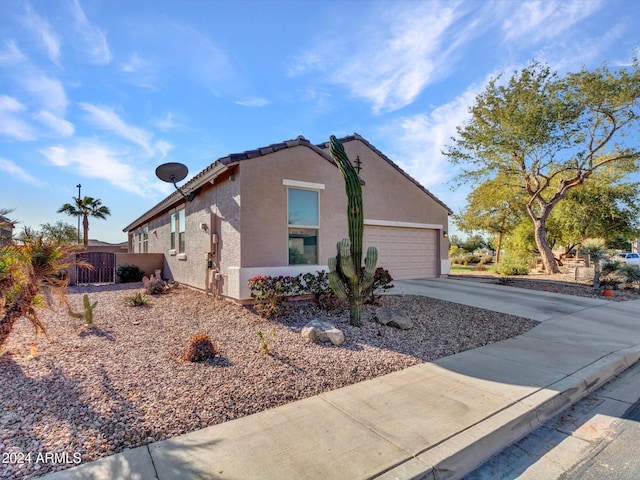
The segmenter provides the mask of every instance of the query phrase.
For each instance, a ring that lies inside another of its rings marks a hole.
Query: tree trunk
[[[499,263],[500,259],[500,255],[504,233],[504,229],[506,220],[505,216],[502,221],[501,228],[499,232],[499,238],[498,245],[496,253],[496,263]]]
[[[83,220],[83,234],[84,236],[83,241],[83,245],[86,247],[88,244],[88,236],[89,226],[88,215],[84,213]]]
[[[23,286],[13,302],[6,308],[4,317],[0,321],[0,347],[4,344],[12,330],[16,321],[27,313],[27,309],[32,305],[33,301],[39,291],[34,284],[28,283]]]
[[[541,256],[545,271],[549,274],[552,273],[560,273],[560,270],[554,256],[551,248],[548,243],[546,228],[546,219],[549,213],[541,215],[539,218],[534,219],[535,239],[538,250]]]

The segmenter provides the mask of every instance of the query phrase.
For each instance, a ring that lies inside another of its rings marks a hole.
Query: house
[[[179,192],[173,193],[123,229],[128,235],[130,252],[164,253],[164,277],[236,300],[250,299],[247,281],[257,275],[279,276],[326,270],[328,257],[335,256],[337,242],[348,235],[344,179],[330,156],[328,143],[315,145],[301,136],[296,139],[220,158],[188,181],[182,188],[183,192],[195,195],[190,202]],[[362,183],[365,222],[364,247],[375,245],[379,252],[378,265],[388,269],[394,278],[439,277],[449,273],[447,230],[450,209],[361,136],[355,134],[341,139],[347,154],[358,170]]]
[[[6,244],[10,241],[13,236],[14,223],[8,218],[4,216],[0,215],[0,245]]]

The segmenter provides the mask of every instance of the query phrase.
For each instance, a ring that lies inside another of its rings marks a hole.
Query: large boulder
[[[409,317],[403,312],[399,310],[382,307],[377,309],[376,314],[376,318],[377,322],[383,325],[386,325],[400,329],[405,330],[413,328],[413,324]]]
[[[301,332],[302,337],[309,342],[330,342],[334,345],[339,345],[343,343],[345,339],[344,334],[342,331],[329,322],[318,319],[314,319],[305,325]]]

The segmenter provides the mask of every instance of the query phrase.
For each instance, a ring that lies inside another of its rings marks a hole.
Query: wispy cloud
[[[28,93],[34,96],[45,109],[54,113],[60,116],[64,115],[69,102],[64,87],[60,81],[45,75],[37,71],[32,71],[26,70],[20,78],[21,85]]]
[[[0,135],[6,136],[19,141],[30,141],[36,138],[33,128],[21,117],[22,113],[26,111],[26,107],[15,98],[4,95],[0,97]]]
[[[133,143],[143,148],[148,155],[164,158],[173,147],[171,143],[162,140],[152,141],[153,137],[153,133],[125,122],[111,107],[103,106],[99,106],[83,102],[78,105],[89,114],[89,121],[98,128],[113,132],[120,137]]]
[[[265,98],[255,97],[251,97],[233,102],[241,106],[252,107],[263,107],[269,104],[271,102]]]
[[[44,18],[37,14],[29,3],[25,3],[25,14],[22,18],[24,26],[34,34],[46,51],[48,56],[54,63],[58,64],[60,55],[60,47],[61,41],[60,37],[55,31],[49,22]]]
[[[40,151],[52,165],[73,170],[85,177],[102,179],[120,189],[131,192],[140,196],[145,196],[149,195],[147,191],[152,182],[147,173],[135,169],[121,158],[129,156],[127,152],[120,152],[94,139],[78,139],[69,145],[62,145],[52,146]]]
[[[549,40],[561,36],[568,30],[603,7],[603,2],[596,0],[575,0],[569,1],[565,0],[551,1],[534,0],[523,2],[516,2],[510,15],[504,20],[502,27],[507,41],[526,39],[529,43]]]
[[[399,165],[428,188],[440,187],[452,178],[452,171],[448,163],[447,158],[442,155],[442,151],[456,133],[456,127],[463,124],[469,117],[469,107],[475,103],[475,99],[482,87],[475,84],[450,102],[442,105],[425,114],[420,114],[404,117],[395,122],[391,123],[382,130],[383,134],[393,141],[395,148],[391,153],[391,158],[395,158]]]
[[[301,55],[301,60],[295,63],[290,73],[295,74],[307,71],[321,71],[333,83],[344,86],[356,97],[364,98],[372,103],[374,112],[393,111],[412,103],[426,86],[438,78],[439,70],[446,62],[445,32],[465,13],[457,8],[458,4],[454,2],[398,3],[383,11],[376,10],[372,15],[360,17],[357,23],[348,25],[352,29],[348,35],[337,35],[337,40],[319,40],[317,45]],[[325,38],[336,38],[335,34]]]
[[[80,42],[76,45],[85,50],[95,64],[107,64],[111,62],[112,58],[111,51],[105,33],[100,29],[92,24],[87,17],[78,0],[70,0],[69,5],[71,13],[74,19],[74,25],[76,30],[80,37]]]
[[[151,153],[153,149],[150,143],[153,134],[141,128],[130,125],[126,123],[116,114],[112,108],[105,106],[98,106],[88,103],[80,103],[79,106],[88,113],[90,122],[99,128],[111,131],[123,138],[142,147]]]
[[[4,49],[0,51],[0,65],[4,65],[9,66],[17,64],[22,62],[26,59],[24,55],[16,45],[15,41],[11,41],[5,40],[4,45]]]
[[[50,112],[45,110],[41,110],[33,117],[39,122],[57,136],[64,137],[69,137],[73,135],[75,131],[73,124],[63,118],[57,116]]]
[[[9,176],[16,179],[21,182],[39,186],[43,185],[43,182],[34,177],[10,160],[6,159],[0,157],[0,170]]]

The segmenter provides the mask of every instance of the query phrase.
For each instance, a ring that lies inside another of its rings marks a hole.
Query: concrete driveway
[[[479,282],[442,278],[418,278],[407,280],[394,280],[395,287],[387,292],[391,294],[398,294],[419,295],[518,316],[539,321],[544,321],[609,303],[608,300],[593,298],[564,295],[560,294]]]

